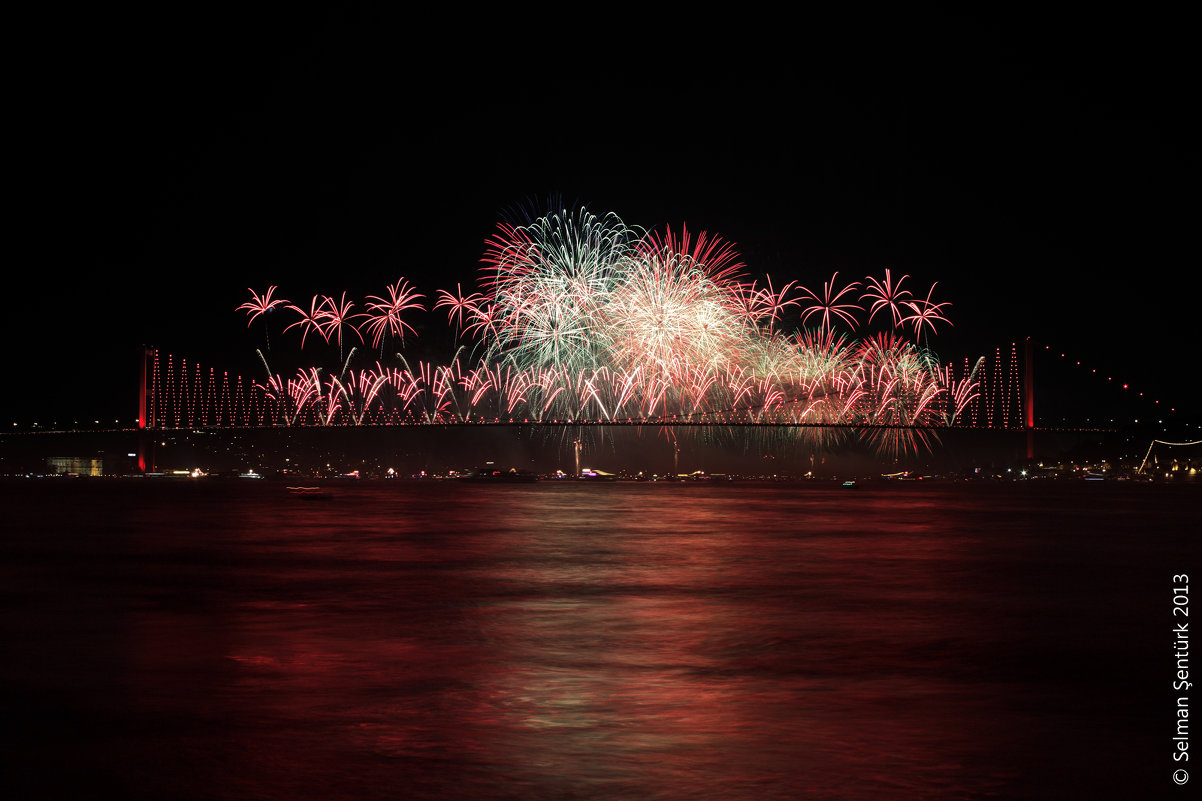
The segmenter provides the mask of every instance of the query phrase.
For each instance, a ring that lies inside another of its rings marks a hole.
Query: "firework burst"
[[[412,309],[425,309],[420,301],[425,297],[412,287],[402,278],[387,288],[388,299],[369,295],[367,307],[365,328],[372,337],[373,348],[381,348],[385,336],[391,334],[403,343],[405,331],[416,332],[410,324],[403,319],[403,314]]]
[[[819,427],[775,430],[769,435],[827,448],[845,435],[828,426],[863,427],[862,436],[883,454],[900,457],[933,443],[927,426],[952,424],[977,395],[975,371],[957,380],[918,344],[946,320],[946,302],[915,298],[889,270],[860,282],[839,282],[837,272],[816,293],[791,281],[782,287],[747,280],[735,245],[705,232],[696,235],[684,227],[646,234],[611,214],[598,216],[582,209],[499,225],[485,247],[479,291],[438,290],[432,309],[442,309],[465,342],[450,363],[406,362],[387,367],[382,362],[385,341],[417,334],[405,316],[424,307],[422,295],[402,277],[381,296],[367,296],[362,314],[346,296],[314,296],[308,309],[273,298],[276,286],[239,307],[252,321],[281,305],[300,317],[285,329],[301,328],[301,349],[310,332],[339,345],[339,369],[332,374],[308,366],[287,380],[269,370],[266,382],[257,386],[274,405],[276,420],[286,425],[385,422],[692,422],[713,428],[704,437],[748,423]],[[354,350],[342,360],[343,338],[348,333],[363,342],[365,332],[379,355],[373,368],[353,369]],[[888,333],[853,340],[861,312],[870,324],[879,313],[893,324]],[[798,311],[795,327],[786,322],[792,309]]]

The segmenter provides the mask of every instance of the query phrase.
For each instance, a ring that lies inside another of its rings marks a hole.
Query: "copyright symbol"
[[[1187,771],[1179,769],[1173,773],[1173,781],[1178,785],[1183,785],[1187,783],[1189,778]]]

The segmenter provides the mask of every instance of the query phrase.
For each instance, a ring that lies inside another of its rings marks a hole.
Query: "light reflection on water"
[[[338,484],[329,503],[299,501],[275,485],[84,482],[3,487],[12,527],[4,542],[4,639],[13,645],[3,673],[9,717],[25,729],[22,780],[30,797],[197,798],[764,799],[1063,798],[1089,789],[1137,791],[1152,781],[1162,706],[1148,658],[1162,642],[1164,574],[1193,554],[1179,521],[1194,513],[1193,494],[1135,487],[906,485],[849,491],[808,485],[540,485],[500,487],[399,483]]]

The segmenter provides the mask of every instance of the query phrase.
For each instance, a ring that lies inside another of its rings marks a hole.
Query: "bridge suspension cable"
[[[1141,464],[1137,471],[1137,475],[1142,474],[1153,448],[1157,444],[1172,446],[1192,446],[1202,444],[1202,440],[1191,442],[1178,443],[1158,440],[1152,440]]]

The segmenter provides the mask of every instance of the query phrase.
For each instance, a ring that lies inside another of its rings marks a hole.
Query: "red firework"
[[[853,282],[842,289],[836,290],[836,280],[839,273],[835,272],[830,281],[824,283],[822,297],[807,288],[799,287],[813,302],[802,314],[801,320],[803,324],[811,315],[821,315],[820,329],[828,331],[832,330],[834,317],[844,320],[854,331],[857,322],[851,311],[859,311],[863,308],[853,303],[840,303],[843,297],[860,286],[859,282]]]
[[[248,288],[253,300],[241,305],[236,310],[247,311],[249,316],[248,323],[248,328],[257,317],[270,311],[276,306],[288,302],[283,299],[272,299],[272,295],[278,287],[272,284],[262,296],[258,295],[253,289]]]
[[[412,309],[425,309],[419,301],[425,296],[415,291],[403,278],[387,288],[389,296],[388,300],[375,296],[368,296],[367,301],[376,301],[367,305],[369,313],[363,315],[368,321],[365,325],[369,333],[373,335],[373,347],[379,347],[385,334],[390,333],[403,341],[405,328],[416,335],[416,330],[402,319],[402,313]]]
[[[903,319],[902,323],[913,323],[916,338],[920,338],[924,327],[929,328],[932,334],[935,333],[935,322],[951,325],[950,321],[941,313],[943,308],[952,304],[948,302],[934,304],[931,299],[934,289],[938,282],[934,282],[925,300],[914,302],[907,301],[905,305],[912,310],[913,314]]]
[[[866,290],[861,297],[862,301],[871,300],[869,324],[879,310],[888,309],[892,317],[894,327],[900,326],[904,316],[904,310],[900,307],[913,295],[907,290],[902,289],[902,284],[910,276],[904,275],[894,285],[892,281],[890,268],[886,268],[883,282],[869,276],[866,280]]]

